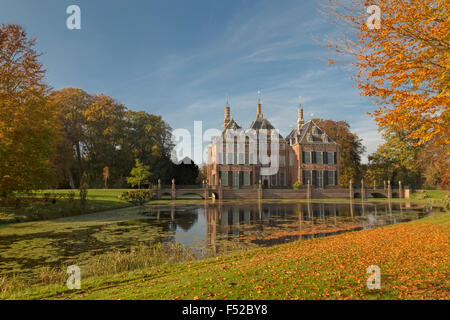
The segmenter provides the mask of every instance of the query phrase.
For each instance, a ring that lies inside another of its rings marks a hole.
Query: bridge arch
[[[374,198],[387,198],[386,195],[383,194],[378,192],[373,192],[369,194]]]
[[[179,193],[177,192],[176,200],[177,199],[187,199],[185,200],[191,199],[195,200],[196,199],[204,199],[204,194],[203,194],[196,192],[187,192]]]

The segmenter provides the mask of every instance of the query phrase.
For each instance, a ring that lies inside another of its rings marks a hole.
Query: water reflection
[[[162,216],[171,217],[165,221],[172,226],[183,223],[183,228],[173,227],[169,229],[175,234],[167,239],[178,241],[190,245],[195,242],[188,236],[197,237],[197,246],[208,249],[213,255],[236,249],[248,247],[268,246],[296,240],[327,236],[344,232],[370,228],[422,218],[431,212],[431,208],[401,203],[344,203],[340,204],[324,203],[266,203],[256,202],[236,204],[225,204],[220,202],[213,204],[205,202],[204,206],[181,212],[175,207],[169,208],[161,208],[147,212],[145,216],[154,217],[160,222]],[[198,219],[186,219],[191,215],[197,215]],[[205,229],[195,227],[205,225]],[[179,237],[183,232],[185,237]]]
[[[214,203],[206,201],[200,204],[127,208],[80,216],[44,221],[7,225],[0,227],[0,274],[19,272],[34,272],[38,266],[58,266],[62,264],[88,264],[96,255],[117,250],[128,250],[139,243],[178,242],[193,248],[201,257],[205,257],[248,248],[267,246],[297,240],[323,236],[417,219],[428,215],[438,209],[415,204],[403,203],[366,203],[354,202],[337,204],[327,203],[266,203],[251,201],[239,203],[220,202]]]

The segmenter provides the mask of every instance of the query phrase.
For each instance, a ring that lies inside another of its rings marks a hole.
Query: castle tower
[[[261,97],[261,92],[262,91],[258,90],[258,94],[257,109],[257,118],[263,118],[262,110]]]
[[[224,124],[224,129],[230,120],[230,108],[229,104],[228,97],[227,98],[225,107]]]

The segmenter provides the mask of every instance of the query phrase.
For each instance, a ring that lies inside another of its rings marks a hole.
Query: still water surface
[[[422,205],[405,203],[365,203],[364,205],[352,203],[263,203],[248,201],[238,203],[232,202],[214,203],[208,202],[168,206],[148,206],[136,208],[128,208],[80,216],[46,221],[24,223],[0,226],[0,275],[15,272],[32,272],[36,267],[49,266],[57,266],[62,263],[84,265],[95,255],[115,250],[126,250],[140,243],[171,242],[178,242],[190,247],[201,257],[206,257],[249,248],[267,246],[316,237],[321,237],[340,233],[419,219],[438,212],[438,209]]]

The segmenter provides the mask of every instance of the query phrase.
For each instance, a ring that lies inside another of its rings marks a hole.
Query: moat
[[[126,250],[141,243],[149,244],[157,242],[165,243],[177,242],[189,247],[201,258],[252,248],[269,246],[294,241],[393,224],[422,218],[439,212],[439,209],[419,204],[392,202],[342,203],[304,202],[300,203],[244,201],[240,202],[207,202],[200,201],[186,204],[150,206],[127,208],[67,218],[0,226],[0,275],[22,272],[31,273],[38,268],[45,266],[58,266],[62,264],[86,265],[93,256],[115,250]]]

